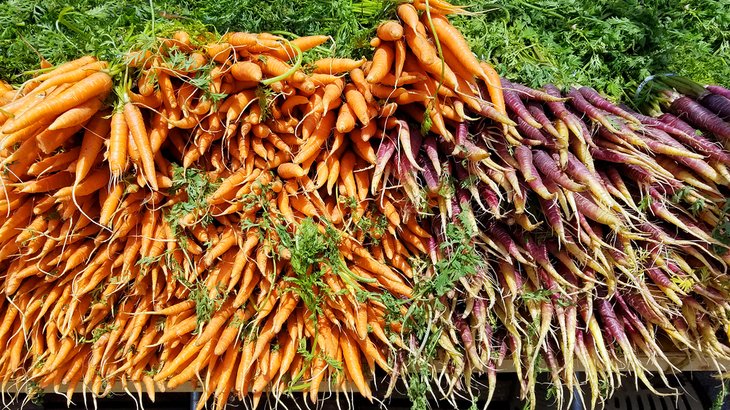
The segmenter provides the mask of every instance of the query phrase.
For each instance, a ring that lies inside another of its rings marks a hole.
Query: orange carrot
[[[151,148],[141,111],[132,102],[127,102],[124,106],[123,110],[125,119],[131,135],[139,153],[143,169],[147,182],[154,191],[158,190],[155,166],[154,161],[154,155]]]
[[[112,114],[108,152],[108,160],[111,173],[115,180],[119,180],[126,169],[127,157],[128,126],[124,115],[121,111],[116,111]]]
[[[398,21],[390,20],[380,24],[377,29],[377,36],[385,41],[396,41],[403,37],[403,28]]]
[[[366,61],[365,59],[357,60],[342,58],[323,58],[312,63],[313,67],[313,72],[317,74],[338,74],[348,72],[363,65]]]
[[[491,65],[482,61],[481,66],[485,75],[484,78],[492,102],[500,113],[506,116],[507,114],[503,91],[501,87],[501,80],[498,73],[496,71]]]
[[[56,118],[53,123],[49,124],[48,130],[56,130],[83,124],[93,116],[99,109],[102,105],[102,98],[93,98],[88,101],[68,110]]]
[[[370,69],[366,78],[369,83],[378,83],[390,72],[394,58],[394,49],[389,45],[385,44],[381,44],[375,51]]]
[[[352,84],[348,84],[345,88],[345,97],[352,113],[356,115],[359,121],[365,126],[367,126],[370,120],[367,103],[364,97]]]
[[[306,174],[302,167],[297,164],[293,163],[283,163],[277,167],[277,172],[280,177],[284,179],[300,178]]]
[[[101,115],[97,115],[89,124],[85,130],[78,159],[76,163],[76,169],[75,186],[87,176],[97,157],[106,138],[110,131],[110,120]]]
[[[355,128],[356,122],[355,117],[349,104],[341,105],[338,115],[336,124],[336,128],[338,132],[343,133],[347,133],[351,131]]]
[[[6,122],[1,131],[6,134],[16,131],[28,126],[37,121],[49,116],[57,115],[67,110],[91,99],[108,93],[112,87],[112,80],[108,73],[102,72],[97,72],[85,78],[72,86],[59,95],[49,100],[44,100],[40,103],[31,107],[21,115]]]

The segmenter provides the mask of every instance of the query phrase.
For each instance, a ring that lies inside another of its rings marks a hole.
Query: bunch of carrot
[[[491,398],[498,369],[509,356],[521,383],[523,398],[534,404],[537,372],[547,369],[560,405],[565,404],[565,390],[587,384],[593,406],[609,395],[627,369],[648,384],[648,367],[673,366],[665,347],[718,363],[730,360],[729,285],[727,277],[730,207],[725,200],[730,184],[726,89],[712,86],[688,98],[663,90],[670,112],[649,117],[609,102],[589,87],[531,89],[499,77],[489,64],[479,61],[446,16],[463,11],[440,0],[399,4],[397,18],[377,27],[372,59],[325,58],[303,65],[304,53],[326,43],[324,35],[288,39],[267,33],[229,33],[216,40],[179,31],[148,48],[128,53],[119,67],[88,57],[48,68],[18,88],[0,83],[0,251],[1,285],[0,345],[7,346],[0,361],[1,388],[22,387],[31,392],[52,388],[70,395],[79,388],[101,398],[117,387],[150,395],[192,382],[220,408],[232,397],[250,398],[255,407],[266,391],[277,395],[302,392],[314,401],[321,388],[351,389],[372,399],[370,379],[378,370],[405,380],[415,402],[427,398],[423,385],[433,381],[446,399],[472,393],[472,380],[486,373]]]
[[[395,191],[375,201],[369,196],[375,155],[368,139],[379,138],[380,112],[335,74],[361,66],[364,60],[318,60],[310,76],[287,62],[328,39],[320,36],[287,40],[266,34],[230,33],[217,43],[194,46],[185,32],[178,32],[153,53],[130,55],[128,65],[139,69],[137,86],[118,85],[118,107],[110,113],[100,103],[113,89],[105,64],[86,57],[57,67],[16,89],[6,89],[2,128],[3,154],[4,219],[1,227],[4,307],[0,336],[8,347],[2,361],[3,389],[10,383],[40,389],[64,387],[69,399],[79,385],[96,397],[108,394],[115,386],[132,384],[140,394],[200,382],[206,398],[214,394],[217,406],[224,406],[229,396],[252,392],[255,405],[265,390],[277,393],[304,391],[315,401],[321,384],[344,389],[354,385],[365,397],[371,397],[368,380],[377,368],[389,370],[388,358],[394,343],[399,344],[399,321],[384,318],[411,294],[409,258],[425,249],[424,241],[431,236],[412,218],[401,217],[395,208],[405,200]]]

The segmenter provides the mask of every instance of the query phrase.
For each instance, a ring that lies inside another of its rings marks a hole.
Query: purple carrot
[[[578,234],[582,231],[586,235],[581,235],[582,241],[589,247],[593,247],[598,245],[592,242],[599,238],[594,231],[592,227],[586,218],[581,212],[576,214],[578,220],[580,229]],[[587,238],[585,237],[587,234]]]
[[[416,157],[423,143],[423,137],[420,131],[417,127],[410,127],[410,143],[412,151],[414,157]]]
[[[437,143],[433,136],[429,135],[424,140],[422,144],[428,157],[436,171],[437,175],[441,176],[441,164],[439,159]]]
[[[549,154],[541,150],[533,150],[533,163],[537,169],[541,172],[546,179],[550,179],[552,180],[567,190],[576,192],[585,189],[584,185],[578,183],[574,181],[563,172]]]
[[[437,193],[439,189],[439,177],[436,171],[431,163],[426,160],[423,154],[420,154],[417,159],[419,165],[423,168],[422,175],[428,189],[430,193]]]
[[[635,165],[629,164],[623,164],[623,170],[625,174],[629,179],[634,181],[643,185],[647,185],[652,184],[655,180],[651,173],[650,173],[643,168]]]
[[[671,244],[674,239],[664,229],[657,225],[649,221],[645,221],[635,226],[638,230],[649,235],[649,238],[661,243]]]
[[[705,87],[708,91],[709,91],[714,94],[720,95],[730,99],[730,90],[721,86],[715,85],[709,85]]]
[[[639,317],[634,310],[628,305],[623,297],[617,292],[614,297],[622,311],[622,316],[635,328],[645,328],[643,323]]]
[[[673,158],[679,163],[691,169],[710,180],[717,181],[718,175],[717,171],[704,161],[700,159],[681,156]],[[656,129],[647,129],[645,134],[666,145],[680,149],[684,149],[684,146],[679,142],[663,131]]]
[[[713,94],[709,94],[701,99],[701,104],[717,115],[719,117],[725,121],[730,120],[730,98],[721,95]]]
[[[548,223],[553,230],[556,236],[565,242],[565,229],[563,223],[563,219],[557,199],[553,199],[549,200],[538,197],[543,213],[546,218]]]
[[[663,201],[655,196],[656,190],[650,190],[650,194],[655,198],[649,202],[650,208],[654,215],[696,237],[707,242],[712,243],[716,241],[708,234],[712,230],[703,229],[695,223],[682,215],[678,215],[673,213],[662,203]]]
[[[427,239],[427,248],[429,252],[428,252],[432,262],[436,264],[438,260],[438,245],[434,236],[433,236]],[[438,228],[437,231],[439,230]]]
[[[525,181],[536,194],[544,199],[552,199],[556,196],[546,188],[538,172],[533,163],[532,151],[528,147],[521,145],[514,148],[514,155],[519,165],[519,169],[522,173]]]
[[[577,211],[584,215],[588,218],[597,222],[612,227],[615,231],[621,224],[621,220],[616,215],[609,211],[607,211],[599,206],[589,197],[581,193],[577,192],[573,194]]]
[[[619,152],[599,146],[595,147],[591,147],[589,151],[595,160],[597,160],[615,163],[628,163],[631,159],[629,156],[623,153]]]
[[[551,102],[566,101],[567,99],[561,96],[557,97],[553,95],[544,92],[540,90],[533,89],[518,83],[511,83],[514,91],[519,94],[522,95],[531,100],[546,102]]]
[[[585,141],[584,133],[581,125],[582,121],[569,111],[563,102],[547,102],[547,106],[553,113],[555,115],[563,121],[571,132],[576,136]],[[543,87],[547,93],[556,97],[561,96],[560,90],[552,84],[549,84]]]
[[[710,157],[712,159],[727,163],[730,162],[730,154],[720,148],[720,147],[703,136],[691,126],[679,118],[669,113],[665,113],[658,118],[662,123],[666,124],[674,129],[680,130],[681,134],[665,131],[679,139],[683,143]]]
[[[660,315],[646,303],[642,296],[638,294],[629,294],[625,296],[625,300],[629,306],[635,310],[643,319],[663,327],[668,327],[670,324],[666,317]]]
[[[534,118],[542,125],[543,129],[549,134],[555,138],[559,138],[561,137],[559,133],[550,120],[547,116],[541,104],[533,103],[528,103],[528,109]]]
[[[495,240],[505,248],[509,254],[521,263],[529,263],[522,254],[517,244],[507,231],[502,228],[497,222],[491,222],[487,224],[486,229],[492,239]]]
[[[601,180],[603,185],[609,193],[614,197],[623,199],[623,194],[613,183],[610,178],[604,170],[598,171],[598,176]]]
[[[461,214],[462,210],[459,199],[458,200],[457,195],[455,195],[451,197],[450,201],[452,209],[453,220],[451,221],[454,223],[458,222],[458,215]]]
[[[376,155],[377,159],[375,168],[373,173],[371,185],[371,190],[373,194],[377,192],[378,186],[386,166],[395,152],[396,148],[393,137],[390,134],[382,139]]]
[[[674,289],[676,285],[673,284],[670,280],[660,269],[655,267],[651,267],[646,269],[646,273],[652,280],[655,284],[661,288],[667,288]]]
[[[492,189],[488,184],[479,184],[479,191],[483,199],[487,204],[489,208],[492,215],[496,218],[501,218],[500,205],[500,200],[498,195]]]
[[[579,111],[584,114],[592,120],[602,125],[612,132],[618,132],[618,130],[611,121],[608,121],[607,117],[602,114],[597,108],[584,98],[583,94],[576,89],[572,87],[566,95],[571,98],[570,103]]]
[[[629,342],[624,330],[623,324],[618,319],[610,303],[604,299],[597,300],[599,311],[599,313],[605,329],[612,338],[618,341],[621,346],[628,346]]]
[[[555,147],[555,144],[547,139],[540,130],[532,126],[519,117],[516,123],[518,123],[517,128],[519,132],[523,134],[524,137],[526,137],[526,141],[532,140],[537,142],[540,144],[530,144],[533,145],[543,145],[551,149]]]
[[[601,109],[614,114],[627,120],[634,123],[639,124],[640,122],[638,118],[602,97],[597,91],[589,87],[582,87],[577,91],[589,102],[594,106]]]
[[[659,129],[671,135],[675,135],[681,134],[689,137],[696,134],[693,129],[689,134],[685,131],[684,131],[668,123],[663,122],[656,118],[637,113],[632,114],[637,117],[645,127],[650,127]],[[675,118],[677,117],[671,116]]]
[[[468,136],[468,132],[467,125],[465,122],[461,122],[457,124],[456,134],[455,132],[454,137],[454,142],[456,146],[463,145],[466,140]]]
[[[566,169],[566,173],[573,179],[584,185],[586,185],[597,198],[609,205],[613,204],[612,200],[599,179],[576,157],[570,152],[568,152],[568,160]],[[557,160],[554,155],[554,159]]]
[[[462,182],[466,181],[469,177],[469,173],[460,162],[455,162],[453,165],[453,174],[456,178],[457,181]]]
[[[512,83],[502,77],[502,87],[505,103],[519,118],[530,125],[535,128],[541,128],[540,124],[530,113],[522,101],[519,95],[514,91]]]
[[[463,346],[467,352],[469,359],[471,365],[475,367],[476,370],[480,370],[482,367],[481,361],[477,352],[476,345],[471,331],[465,320],[460,317],[460,315],[454,315],[454,321],[460,337],[463,343]]]
[[[706,298],[711,300],[719,304],[723,304],[727,301],[727,296],[721,293],[712,287],[698,283],[695,283],[692,290]]]
[[[400,127],[398,131],[398,137],[402,147],[402,150],[408,160],[412,166],[420,171],[422,171],[416,160],[416,156],[419,148],[415,146],[413,138],[413,134],[410,129],[406,121],[399,120],[398,123]]]
[[[719,139],[724,142],[730,142],[730,124],[725,122],[712,112],[687,96],[682,96],[673,101],[669,109],[681,118],[684,117],[697,126],[710,132]]]
[[[504,142],[500,141],[494,141],[493,146],[495,151],[498,156],[504,163],[513,168],[517,168],[519,165],[514,157],[510,153],[507,146]]]
[[[548,254],[548,249],[544,243],[538,243],[532,238],[527,238],[523,236],[521,242],[523,242],[525,248],[532,257],[538,264],[541,267],[547,271],[552,274],[556,273],[555,269],[551,263]]]

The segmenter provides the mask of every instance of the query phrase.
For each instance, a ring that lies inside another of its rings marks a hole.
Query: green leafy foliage
[[[432,294],[438,296],[443,296],[450,290],[454,288],[454,285],[459,279],[476,273],[476,268],[482,259],[476,250],[472,242],[473,233],[468,225],[463,219],[461,224],[451,223],[446,226],[446,240],[439,246],[446,256],[437,262],[434,267],[435,275],[428,281],[423,283],[423,289],[420,291],[425,295]],[[466,218],[463,212],[459,216],[460,219]]]
[[[455,23],[464,33],[476,54],[494,64],[499,72],[509,78],[536,87],[550,82],[560,86],[589,85],[612,97],[629,101],[639,83],[650,74],[673,72],[693,79],[701,83],[725,83],[730,76],[730,31],[726,30],[730,22],[730,3],[720,0],[677,1],[655,0],[613,0],[607,1],[579,0],[490,0],[483,2],[460,1],[468,6],[468,10],[477,14],[457,17]]]
[[[560,86],[579,84],[592,86],[612,97],[628,101],[639,83],[650,74],[673,72],[703,83],[725,83],[730,74],[730,3],[722,0],[648,0],[613,0],[604,2],[592,0],[489,0],[482,2],[459,0],[472,13],[454,17],[454,24],[462,31],[477,55],[493,63],[503,76],[533,86],[555,83]],[[305,55],[305,61],[326,55],[359,57],[371,53],[368,43],[378,22],[394,16],[396,2],[388,0],[274,1],[241,0],[203,1],[156,0],[148,1],[107,2],[100,0],[10,0],[0,5],[0,78],[17,82],[17,74],[38,68],[39,54],[55,64],[90,53],[115,62],[129,48],[180,27],[197,33],[206,28],[221,33],[232,31],[279,32],[300,35],[322,34],[332,36],[334,42]]]
[[[331,50],[324,49],[319,53],[349,56],[369,52],[368,43],[379,21],[394,10],[394,2],[379,0],[360,1],[338,0],[326,3],[318,0],[290,1],[225,0],[213,2],[198,0],[187,1],[169,0],[110,2],[102,0],[9,0],[0,4],[0,78],[18,83],[18,75],[24,72],[38,69],[39,54],[55,65],[88,54],[107,60],[116,61],[133,46],[139,47],[151,43],[155,36],[168,34],[181,27],[192,33],[198,33],[206,29],[222,33],[232,31],[282,31],[300,35],[322,34],[332,36],[335,41]]]
[[[175,203],[170,208],[166,215],[167,220],[171,225],[173,232],[178,233],[179,228],[178,224],[180,219],[190,213],[202,211],[206,211],[204,215],[200,220],[200,224],[209,224],[212,218],[207,213],[208,206],[207,201],[207,197],[214,193],[219,184],[218,182],[210,181],[207,175],[201,170],[194,168],[184,168],[173,163],[173,172],[172,185],[169,191],[173,196],[184,189],[188,200]]]

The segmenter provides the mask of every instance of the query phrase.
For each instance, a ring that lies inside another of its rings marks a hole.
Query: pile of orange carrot
[[[401,344],[399,322],[384,317],[400,310],[411,293],[411,257],[425,253],[429,236],[398,189],[373,192],[377,142],[399,125],[392,116],[397,107],[378,103],[388,86],[410,76],[420,81],[434,76],[433,54],[428,77],[405,47],[406,38],[427,43],[415,7],[404,7],[415,27],[384,35],[401,49],[395,59],[396,76],[390,74],[394,52],[384,39],[373,61],[324,58],[305,68],[291,62],[328,39],[322,35],[288,40],[267,34],[229,33],[214,43],[200,44],[183,31],[159,42],[159,48],[129,54],[124,82],[114,85],[107,63],[86,57],[52,68],[15,89],[5,86],[2,107],[3,224],[1,229],[4,305],[0,337],[8,347],[2,361],[3,389],[12,384],[33,389],[63,389],[68,396],[81,389],[102,397],[118,386],[154,393],[186,383],[201,384],[206,397],[214,395],[218,405],[251,391],[256,404],[264,391],[280,393],[304,390],[315,401],[321,384],[344,388],[348,382],[370,398],[369,379],[377,367],[390,372],[388,360],[394,344]],[[434,89],[413,89],[400,104],[426,103]],[[444,122],[432,107],[435,124]]]

